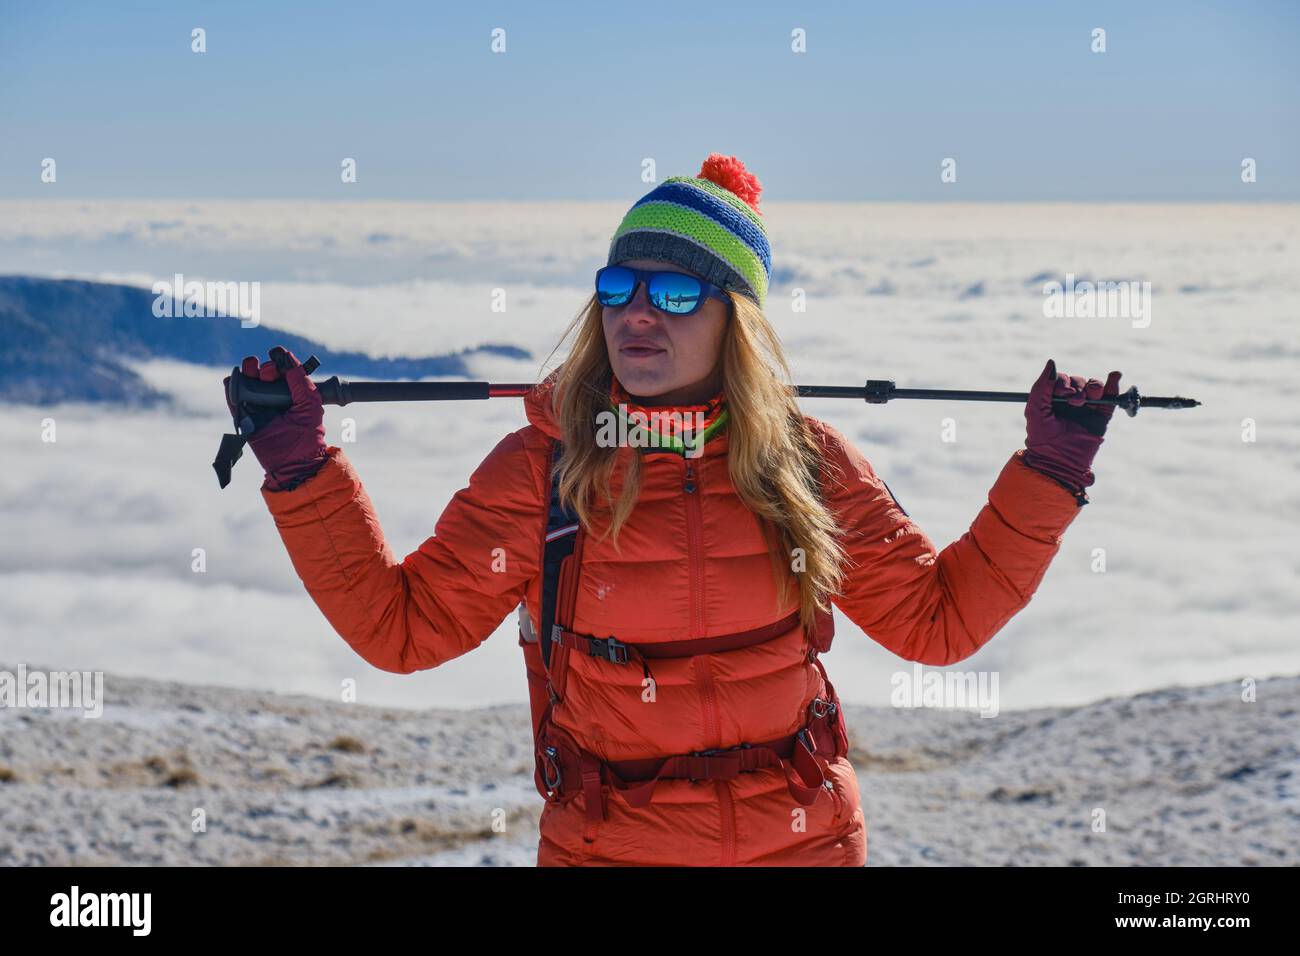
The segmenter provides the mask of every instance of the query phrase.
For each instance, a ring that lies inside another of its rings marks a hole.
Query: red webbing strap
[[[703,654],[725,652],[743,648],[767,641],[787,633],[799,624],[799,612],[795,611],[785,617],[772,623],[745,631],[712,637],[657,643],[640,644],[636,647],[645,658],[660,659],[689,657]]]
[[[796,735],[796,743],[790,759],[782,762],[782,768],[785,773],[788,789],[794,799],[802,806],[811,806],[822,792],[825,782],[825,772],[822,764],[816,759],[816,743],[810,748],[808,742],[810,730]]]
[[[703,654],[727,652],[759,644],[787,633],[799,624],[799,612],[795,611],[778,621],[745,631],[711,637],[654,643],[628,644],[612,638],[596,638],[561,629],[553,631],[553,643],[617,663],[624,663],[632,658],[653,659],[684,658]]]
[[[557,587],[555,621],[553,625],[551,638],[552,650],[550,664],[548,668],[548,687],[552,702],[562,701],[567,675],[568,657],[558,660],[554,650],[555,645],[563,646],[560,639],[566,628],[571,626],[578,590],[586,535],[584,529],[580,527],[575,534],[572,552],[562,563]]]
[[[828,653],[832,645],[834,634],[834,621],[833,612],[817,608],[814,615],[814,624],[808,636],[815,650],[819,653]]]
[[[648,760],[607,762],[606,767],[612,788],[618,791],[629,806],[640,808],[650,803],[658,782],[663,779],[732,780],[740,773],[781,765],[783,761],[780,751],[791,750],[796,739],[792,736],[755,746],[710,752],[702,752]]]
[[[605,810],[603,801],[601,763],[598,758],[584,752],[580,758],[581,785],[584,795],[587,823],[584,829],[584,840],[591,842],[595,837],[596,825],[605,819]]]
[[[571,627],[573,614],[575,608],[585,540],[585,530],[580,526],[575,535],[573,550],[570,556],[566,559],[560,576],[557,597],[557,607],[555,625],[565,627]]]
[[[597,824],[606,818],[602,783],[608,783],[629,806],[640,808],[650,803],[660,779],[729,780],[741,773],[780,765],[792,798],[802,806],[812,806],[825,786],[829,761],[848,755],[849,747],[841,705],[820,661],[815,660],[825,683],[821,694],[810,702],[805,726],[792,735],[763,743],[656,758],[607,762],[579,747],[571,735],[557,731],[544,734],[557,753],[554,760],[546,756],[539,765],[538,789],[549,801],[580,790],[584,794],[587,817],[583,838],[594,841]],[[548,784],[555,784],[543,788],[540,772],[544,769]]]
[[[839,716],[837,711],[814,718],[796,734],[759,744],[659,758],[604,762],[610,785],[630,807],[640,808],[649,804],[659,781],[664,779],[731,780],[739,773],[779,766],[784,773],[791,796],[802,806],[810,806],[816,801],[825,783],[825,772],[822,760],[839,756],[838,738],[833,729],[825,726]]]

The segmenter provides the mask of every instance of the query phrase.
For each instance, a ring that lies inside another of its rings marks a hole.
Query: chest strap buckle
[[[590,656],[604,659],[617,664],[626,664],[628,660],[628,646],[614,637],[604,638],[593,638],[588,638],[588,652]]]

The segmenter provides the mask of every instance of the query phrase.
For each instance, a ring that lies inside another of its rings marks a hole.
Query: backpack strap
[[[572,555],[581,530],[577,515],[572,511],[561,506],[558,477],[552,477],[542,564],[542,601],[540,622],[541,628],[538,638],[543,664],[549,672],[554,627],[560,602],[561,573],[567,559]],[[552,473],[563,452],[562,442],[555,440],[552,446],[551,461]],[[571,572],[564,582],[570,590],[576,591],[577,575]],[[573,594],[566,603],[571,604]]]
[[[705,638],[688,639],[650,644],[633,645],[622,642],[613,637],[599,638],[582,635],[557,625],[554,634],[554,644],[569,647],[589,656],[602,658],[617,664],[625,664],[631,659],[663,659],[682,658],[705,654],[726,652],[752,646],[786,634],[799,624],[799,612],[795,611],[780,620],[745,631]]]

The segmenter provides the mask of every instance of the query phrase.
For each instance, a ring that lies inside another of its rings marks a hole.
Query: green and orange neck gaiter
[[[729,417],[724,391],[720,390],[704,403],[682,405],[644,406],[633,400],[615,376],[611,376],[609,403],[612,410],[619,416],[622,433],[635,437],[634,444],[647,450],[668,451],[687,457],[697,457],[705,444],[725,427]]]

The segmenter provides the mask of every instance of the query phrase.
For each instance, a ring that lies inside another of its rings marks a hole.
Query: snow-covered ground
[[[533,787],[529,718],[526,706],[412,712],[195,684],[128,678],[105,674],[102,717],[86,719],[75,709],[0,709],[0,865],[533,865],[542,800]],[[847,718],[868,832],[868,865],[1300,865],[1300,677],[1260,681],[1249,703],[1236,683],[1169,689],[1079,707],[1025,710],[987,719],[960,711],[848,707]],[[0,669],[16,670],[13,660],[0,658]]]
[[[887,377],[902,385],[1026,390],[1049,356],[1065,371],[1102,377],[1115,367],[1146,394],[1185,394],[1205,403],[1199,409],[1118,416],[1096,462],[1097,482],[1032,603],[960,669],[999,672],[1002,710],[1081,704],[1158,688],[1300,674],[1297,532],[1300,528],[1300,353],[1292,312],[1300,287],[1296,205],[772,204],[766,207],[775,256],[768,311],[789,350],[797,382],[847,384]],[[355,679],[364,705],[465,708],[527,700],[513,616],[478,650],[431,672],[398,677],[369,668],[334,634],[298,583],[260,498],[255,461],[240,462],[232,487],[219,492],[209,463],[229,422],[218,392],[223,369],[151,362],[142,371],[182,400],[178,411],[128,412],[86,405],[0,407],[0,660],[336,700],[341,681]],[[498,381],[533,381],[563,328],[584,302],[625,203],[322,203],[0,202],[0,274],[64,275],[141,284],[171,278],[261,281],[261,322],[378,354],[429,354],[492,341],[532,350],[534,361],[480,360],[474,374]],[[882,407],[813,398],[804,408],[834,424],[860,447],[911,514],[940,548],[964,533],[1005,461],[1024,440],[1019,406],[898,402]],[[375,502],[394,551],[404,555],[431,533],[441,509],[503,434],[526,424],[517,399],[442,406],[328,408],[331,442],[345,417],[356,421],[357,441],[346,447]],[[1149,326],[1125,318],[1046,318],[1042,284],[1066,276],[1153,283]],[[886,706],[894,673],[906,667],[841,617],[828,669],[845,702]],[[57,442],[41,441],[43,419],[56,420]],[[956,442],[942,441],[944,418],[955,420]],[[1243,441],[1243,419],[1253,419],[1257,441]],[[494,290],[505,289],[505,312],[493,312]],[[194,571],[194,550],[202,548],[207,570]],[[1105,549],[1105,573],[1096,572],[1096,549]]]

